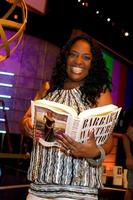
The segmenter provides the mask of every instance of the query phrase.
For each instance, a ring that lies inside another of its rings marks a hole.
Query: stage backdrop
[[[41,86],[42,83],[47,80],[50,80],[52,69],[54,65],[59,49],[60,48],[51,43],[26,34],[25,34],[19,46],[11,56],[6,60],[0,63],[0,99],[4,100],[7,117],[8,121],[9,129],[10,134],[21,134],[19,124],[25,112],[30,105],[30,102],[34,97],[37,91]],[[113,103],[126,109],[133,105],[133,68],[126,63],[119,59],[114,55],[108,51],[103,50],[103,54],[113,83],[112,89]],[[116,163],[116,159],[117,143],[118,141],[115,137],[115,145],[111,153],[106,158],[104,163],[109,171]],[[2,136],[7,131],[5,130],[4,115],[1,105],[0,106],[0,144]],[[13,34],[10,32],[8,32],[8,35]]]
[[[104,57],[106,61],[110,75],[112,78],[112,95],[114,104],[116,104],[123,107],[125,109],[130,108],[133,104],[133,66],[127,65],[129,64],[121,61],[123,60],[120,60],[113,55],[106,51],[103,51],[104,55]]]
[[[5,103],[7,111],[6,110],[7,115],[10,133],[20,133],[19,123],[25,111],[30,104],[30,100],[35,96],[36,92],[40,87],[43,81],[50,80],[52,69],[57,55],[60,48],[51,43],[25,34],[20,45],[10,57],[6,60],[0,63],[0,99],[3,99]],[[110,75],[112,78],[112,84],[113,82],[112,90],[113,102],[118,105],[124,108],[130,108],[133,104],[133,68],[124,63],[109,52],[104,50],[103,49],[103,54],[107,64]],[[0,108],[0,118],[2,121],[3,115],[2,110]],[[0,122],[0,129],[1,133],[4,128]],[[3,74],[6,72],[11,74]],[[12,34],[9,31],[8,35]],[[10,85],[3,85],[8,84]]]

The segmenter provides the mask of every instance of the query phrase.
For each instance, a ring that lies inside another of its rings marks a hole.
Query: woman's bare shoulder
[[[112,104],[112,96],[110,91],[109,90],[105,90],[107,91],[101,93],[99,99],[97,100],[97,104],[98,108],[99,106],[103,106],[108,104]]]

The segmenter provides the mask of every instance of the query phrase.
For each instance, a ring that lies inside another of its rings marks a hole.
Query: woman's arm
[[[129,140],[133,142],[133,126],[131,125],[130,124],[127,130],[127,133],[126,134],[129,139]]]
[[[127,134],[124,134],[122,138],[123,138],[123,143],[124,149],[126,156],[126,164],[127,168],[133,170],[133,157],[131,152],[130,141],[129,137],[128,136],[128,132],[129,128],[131,132],[131,128],[132,128],[132,132],[133,131],[133,127],[131,127],[129,127],[127,131]]]
[[[126,134],[122,134],[124,135],[122,136],[124,149],[126,155],[126,159],[128,157],[132,157],[131,151],[130,148],[130,141]]]

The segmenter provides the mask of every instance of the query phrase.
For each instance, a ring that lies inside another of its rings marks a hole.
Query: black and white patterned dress
[[[67,155],[60,151],[60,149],[56,147],[45,147],[38,143],[33,147],[30,166],[28,172],[28,179],[32,182],[30,187],[29,192],[40,197],[50,198],[63,197],[71,198],[81,200],[97,200],[98,188],[102,188],[101,177],[101,167],[92,167],[86,158],[77,158]],[[58,91],[55,91],[51,94],[49,94],[44,98],[50,100],[71,106],[79,113],[84,110],[90,108],[90,105],[86,106],[82,104],[81,93],[79,89],[75,88],[76,89],[65,90],[61,90],[59,95]],[[33,182],[33,168],[37,173]]]

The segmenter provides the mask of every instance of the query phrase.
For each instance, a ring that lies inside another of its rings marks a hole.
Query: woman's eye
[[[84,56],[84,59],[89,61],[90,59],[91,61],[91,57],[89,56]]]
[[[69,53],[69,56],[72,57],[76,56],[76,54],[74,53]]]
[[[78,58],[80,55],[74,52],[70,52],[69,55],[69,57],[74,58]],[[90,61],[91,60],[91,56],[87,55],[82,55],[82,59],[86,61]]]

